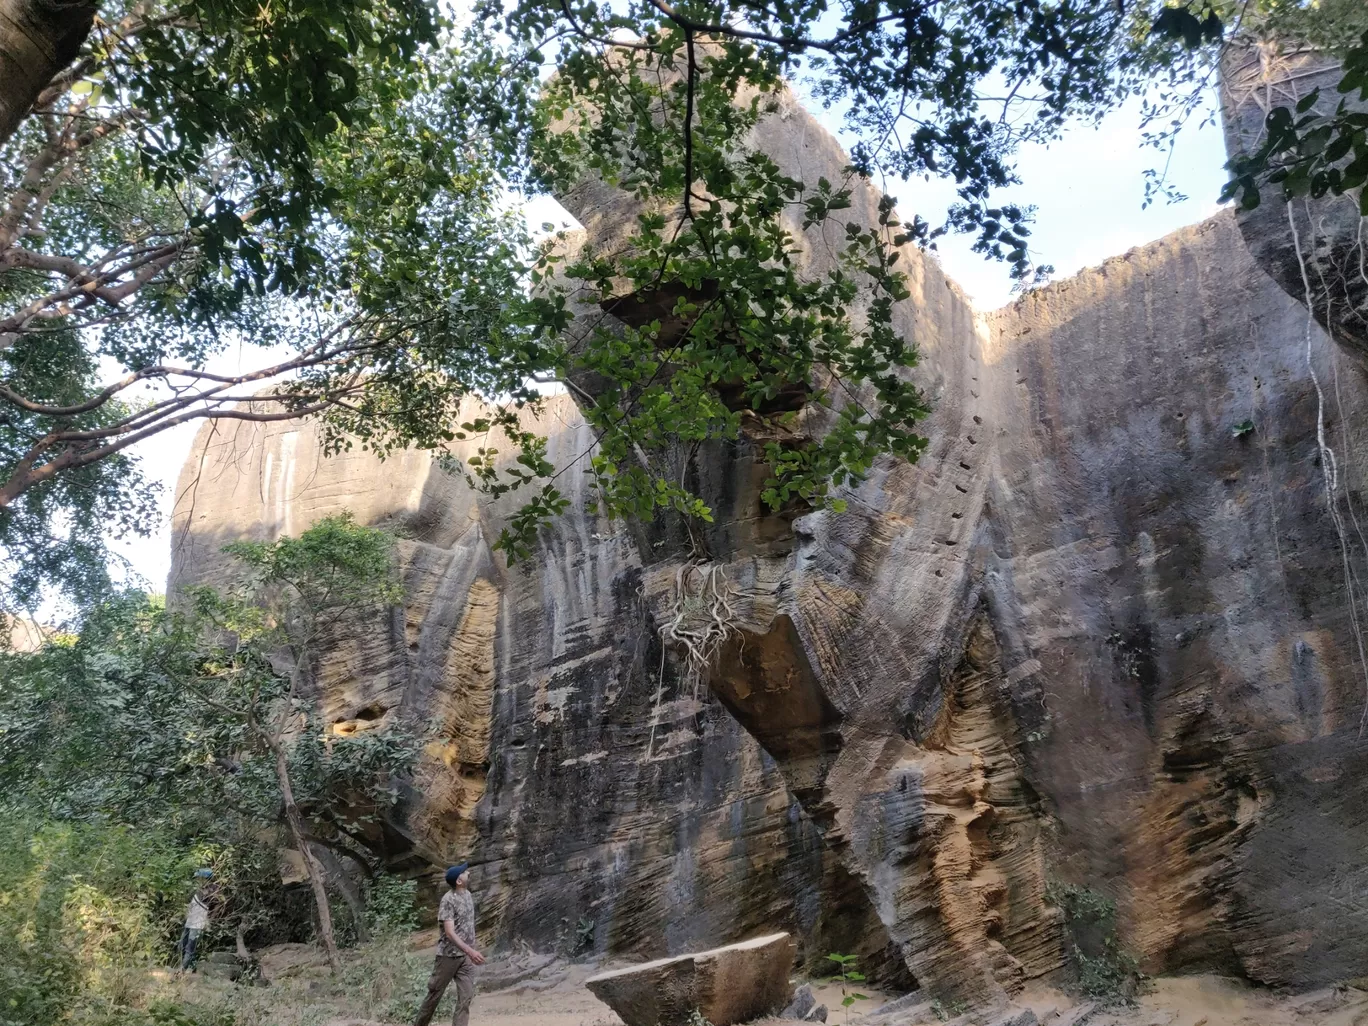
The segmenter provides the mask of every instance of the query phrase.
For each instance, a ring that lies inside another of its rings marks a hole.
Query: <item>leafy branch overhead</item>
[[[1328,194],[1339,196],[1357,191],[1360,215],[1368,215],[1368,131],[1368,30],[1356,45],[1349,49],[1342,62],[1342,76],[1337,86],[1338,100],[1322,96],[1319,87],[1306,94],[1292,107],[1281,105],[1270,108],[1265,119],[1265,137],[1255,151],[1235,157],[1228,166],[1232,176],[1222,193],[1222,199],[1238,199],[1242,207],[1252,210],[1262,203],[1261,185],[1276,185],[1285,199],[1308,196],[1316,200]],[[1335,105],[1325,111],[1327,98]]]
[[[442,453],[480,437],[460,469],[477,488],[520,499],[498,544],[514,561],[532,554],[540,529],[567,507],[563,474],[587,466],[607,514],[647,518],[665,511],[699,522],[719,515],[690,469],[727,446],[747,445],[768,470],[763,507],[783,515],[831,506],[880,459],[915,459],[927,403],[910,382],[918,341],[893,312],[906,293],[900,249],[963,231],[1027,285],[1046,274],[1029,252],[1031,209],[997,198],[1016,178],[1013,153],[1023,141],[1050,141],[1072,117],[1094,118],[1161,81],[1181,106],[1202,89],[1224,44],[1235,31],[1288,32],[1344,52],[1344,26],[1364,17],[1358,0],[1323,0],[1311,7],[1261,0],[1073,4],[1020,0],[853,0],[838,5],[731,0],[532,0],[476,2],[468,30],[457,30],[429,0],[111,1],[97,9],[74,3],[40,25],[57,66],[35,85],[7,72],[25,42],[0,23],[0,468],[0,558],[8,603],[34,604],[52,586],[86,598],[109,587],[107,535],[150,531],[158,513],[132,447],[184,423],[318,419],[329,454],[360,446],[382,455],[410,445]],[[1271,114],[1268,146],[1238,170],[1231,187],[1248,203],[1269,180],[1293,194],[1356,189],[1365,159],[1361,116],[1346,107]],[[597,181],[642,215],[623,235],[575,252],[567,240],[536,250],[508,196]],[[817,182],[757,152],[760,119],[783,116],[793,81],[839,117],[851,141],[851,167]],[[535,383],[560,379],[584,409],[595,444],[558,462],[548,457]],[[951,209],[899,219],[868,183],[921,176],[953,178],[958,196]],[[1347,60],[1345,89],[1364,89],[1362,43]]]
[[[728,54],[699,45],[689,54],[660,61],[632,50],[604,56],[620,78],[609,95],[589,91],[568,71],[550,84],[542,100],[555,128],[534,141],[544,175],[562,188],[595,173],[613,179],[642,209],[634,230],[614,254],[587,247],[573,256],[549,247],[533,273],[532,320],[547,339],[568,338],[558,370],[574,391],[597,438],[589,465],[608,513],[648,519],[662,507],[709,522],[714,512],[687,484],[688,463],[703,448],[748,438],[762,450],[771,473],[761,498],[770,511],[827,504],[841,508],[833,490],[859,481],[881,454],[915,458],[925,442],[914,429],[928,407],[901,370],[915,363],[916,347],[893,327],[894,303],[908,295],[895,261],[911,227],[898,224],[889,199],[880,203],[876,227],[839,220],[851,203],[851,187],[822,179],[811,187],[785,174],[773,159],[746,146],[747,134],[784,99],[781,84],[758,67],[723,68]],[[812,242],[800,233],[830,223],[840,240],[826,270],[804,272]],[[614,160],[592,144],[606,130],[621,141]],[[571,113],[593,103],[595,118],[581,121]],[[500,540],[525,552],[529,536]]]
[[[458,95],[468,74],[431,8],[422,2],[304,5],[285,1],[265,7],[228,2],[103,8],[77,61],[54,80],[0,152],[0,556],[12,599],[28,605],[50,583],[87,595],[101,590],[107,557],[102,531],[148,531],[157,514],[129,448],[185,422],[323,418],[328,448],[440,446],[470,392],[531,399],[524,381],[547,363],[527,347],[505,307],[524,275],[525,231],[515,212],[505,209],[491,143],[468,125]]]

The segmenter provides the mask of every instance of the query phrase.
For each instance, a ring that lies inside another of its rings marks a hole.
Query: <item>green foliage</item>
[[[971,0],[910,11],[891,2],[828,9],[822,5],[738,5],[722,0],[695,0],[679,5],[583,2],[567,8],[544,0],[523,0],[509,12],[491,1],[477,12],[534,54],[554,40],[562,74],[592,87],[599,98],[629,102],[635,87],[627,74],[603,70],[607,52],[627,70],[638,64],[698,63],[701,73],[691,78],[701,126],[714,124],[708,92],[736,90],[741,77],[765,90],[781,77],[806,76],[819,101],[840,110],[855,145],[855,165],[864,175],[884,172],[898,178],[934,174],[954,178],[962,199],[939,229],[918,232],[926,240],[950,230],[973,231],[980,251],[1008,260],[1022,277],[1032,270],[1025,251],[1029,211],[993,204],[990,194],[1015,180],[1010,154],[1020,138],[1050,138],[1071,113],[1090,113],[1115,95],[1118,65],[1126,62],[1132,15],[1123,5],[1021,4],[999,0]],[[1032,95],[1032,101],[1006,104],[1001,119],[985,115],[978,102],[1000,89],[1010,97]],[[611,114],[589,144],[600,151],[625,142]],[[648,158],[623,171],[607,166],[625,185],[636,186],[636,175],[653,174]],[[675,159],[658,173],[670,176],[677,195],[688,181],[682,160]],[[678,127],[667,125],[653,134],[680,136]]]
[[[536,293],[526,306],[528,321],[546,346],[563,346],[557,372],[572,382],[591,381],[593,389],[575,388],[598,443],[588,462],[606,513],[648,520],[663,510],[710,522],[715,512],[687,486],[681,463],[710,448],[750,439],[764,455],[771,474],[760,497],[771,512],[844,504],[835,492],[860,482],[881,455],[914,460],[926,443],[915,431],[928,406],[903,372],[916,362],[916,347],[893,327],[893,304],[908,296],[896,249],[920,229],[900,222],[885,199],[873,227],[839,223],[839,212],[851,206],[850,180],[803,183],[746,144],[748,134],[779,100],[777,72],[744,47],[713,46],[681,55],[664,46],[613,53],[614,77],[602,77],[600,56],[577,52],[565,56],[560,74],[541,91],[540,124],[528,141],[541,179],[561,188],[593,173],[613,181],[646,209],[624,248],[610,256],[585,249],[571,256],[555,245],[545,250],[531,277]],[[561,496],[549,487],[498,542],[514,558],[525,555]],[[831,266],[811,273],[797,230],[831,223]],[[597,305],[614,312],[617,322],[583,312]]]
[[[1133,998],[1144,978],[1134,957],[1125,951],[1116,935],[1116,906],[1112,900],[1091,890],[1075,885],[1052,881],[1046,887],[1045,900],[1061,910],[1070,951],[1070,963],[1076,974],[1079,988],[1088,997],[1108,1003],[1127,1002]]]
[[[281,825],[286,803],[278,756],[283,757],[296,808],[313,841],[365,862],[367,854],[357,843],[397,799],[397,780],[413,770],[422,741],[399,723],[341,735],[324,725],[299,684],[310,676],[321,642],[355,616],[371,615],[399,597],[391,559],[392,539],[341,514],[321,521],[298,538],[234,547],[250,575],[237,591],[194,590],[189,609],[169,610],[161,603],[130,595],[94,611],[74,641],[29,654],[0,652],[0,809],[76,822],[138,822],[194,831],[202,838],[198,860],[215,868],[224,896],[212,927],[226,941],[239,929],[264,939],[290,939],[307,915],[280,891],[275,842],[261,838]]]
[[[349,511],[318,520],[298,538],[283,537],[273,542],[234,542],[223,549],[248,570],[248,581],[233,592],[221,592],[205,585],[189,590],[197,613],[209,624],[233,632],[239,645],[288,648],[298,661],[316,657],[312,649],[322,636],[351,616],[396,604],[403,596],[393,568],[393,536],[357,524]]]
[[[46,584],[87,596],[108,592],[103,533],[145,530],[153,508],[125,450],[136,440],[192,418],[318,416],[329,453],[359,446],[381,454],[489,435],[459,467],[474,487],[523,499],[496,543],[512,562],[532,555],[540,529],[569,505],[557,476],[587,464],[608,515],[709,521],[717,515],[687,468],[745,441],[769,468],[761,498],[768,512],[837,511],[878,460],[917,458],[927,403],[909,380],[918,343],[891,314],[906,292],[899,251],[961,230],[1026,284],[1042,279],[1029,251],[1031,210],[994,198],[1016,180],[1012,156],[1022,141],[1050,141],[1071,117],[1094,117],[1142,93],[1148,141],[1163,148],[1202,105],[1203,87],[1232,28],[1324,44],[1347,56],[1342,91],[1366,94],[1363,5],[1355,0],[1145,0],[1132,4],[960,0],[912,9],[894,2],[758,6],[727,0],[479,3],[471,29],[460,35],[424,0],[256,5],[236,0],[107,5],[83,52],[0,154],[0,388],[0,556],[14,597],[32,602]],[[1274,109],[1265,148],[1233,165],[1229,194],[1251,205],[1268,183],[1293,196],[1351,191],[1363,182],[1365,123],[1343,105],[1332,111]],[[574,252],[560,242],[536,256],[503,188],[558,188],[593,175],[641,206],[642,217],[611,250]],[[802,181],[754,150],[754,128],[785,103],[783,81],[798,78],[840,115],[855,144],[839,180]],[[889,204],[852,221],[853,182],[882,175],[953,177],[960,198],[944,217],[897,219]],[[528,414],[538,408],[533,378],[569,381],[594,431],[594,444],[556,467]],[[215,357],[241,345],[279,348],[241,376],[205,374]],[[811,262],[799,239],[801,231],[821,232],[824,259]],[[235,404],[265,379],[279,383],[249,409]],[[474,417],[461,403],[474,395],[491,406]],[[159,386],[141,406],[128,389]],[[1151,198],[1167,188],[1157,172],[1148,183]],[[608,331],[600,307],[623,324]]]
[[[0,1022],[8,1026],[51,1026],[86,999],[116,1004],[124,971],[147,964],[169,948],[168,935],[177,928],[187,900],[194,851],[164,831],[115,826],[49,823],[16,815],[0,818]]]
[[[371,929],[377,933],[390,932],[411,932],[418,928],[419,922],[415,902],[417,885],[415,880],[407,879],[389,874],[380,874],[371,882],[366,903],[366,913]]]
[[[313,912],[309,898],[300,888],[289,888],[281,882],[278,837],[270,828],[263,830],[260,822],[236,814],[211,821],[196,819],[187,824],[187,831],[195,831],[195,865],[213,868],[216,891],[211,920],[200,945],[203,951],[234,948],[239,930],[250,948],[277,943],[309,941],[313,935]]]
[[[0,557],[13,567],[13,601],[31,601],[44,583],[88,601],[106,594],[104,535],[149,529],[155,510],[125,449],[140,439],[196,418],[324,415],[329,449],[444,445],[463,399],[472,392],[520,403],[534,398],[525,380],[548,363],[503,310],[522,283],[526,238],[516,211],[508,210],[488,145],[472,132],[458,101],[467,75],[461,53],[441,42],[435,9],[421,0],[315,5],[287,0],[270,6],[215,1],[107,6],[82,58],[0,151],[0,371]],[[207,374],[214,360],[244,346],[248,364],[241,373]],[[271,377],[281,381],[250,410],[235,404]]]
[[[1174,135],[1205,102],[1203,93],[1232,29],[1276,55],[1302,46],[1323,50],[1342,60],[1343,72],[1337,90],[1344,98],[1332,106],[1316,89],[1293,105],[1274,104],[1265,112],[1264,139],[1254,152],[1233,155],[1225,166],[1231,177],[1221,192],[1220,201],[1235,200],[1246,210],[1260,206],[1264,188],[1277,185],[1283,198],[1350,194],[1368,180],[1368,114],[1351,109],[1348,102],[1356,91],[1360,105],[1368,96],[1368,8],[1356,0],[1321,0],[1312,4],[1298,0],[1190,0],[1164,5],[1146,15],[1150,29],[1139,49],[1141,74],[1159,78],[1162,100],[1147,106],[1146,123],[1163,126],[1147,138],[1154,146],[1171,150]],[[1151,176],[1150,191],[1161,188],[1159,176]],[[1207,110],[1206,119],[1214,120],[1215,112]]]
[[[110,595],[112,558],[105,543],[108,535],[147,534],[156,513],[156,491],[145,482],[135,463],[123,454],[40,482],[14,502],[0,508],[0,577],[10,608],[34,608],[46,584],[74,595],[98,598]],[[76,332],[58,331],[21,337],[8,347],[0,346],[0,383],[41,404],[61,406],[77,403],[97,385],[100,373],[94,355],[86,350]],[[0,420],[0,471],[16,466],[43,431],[40,416],[27,410],[7,408]],[[68,418],[66,423],[72,431],[96,431],[133,412],[125,404],[113,403]],[[0,271],[0,309],[6,300],[6,276]]]
[[[1343,75],[1336,89],[1343,96],[1329,112],[1317,107],[1322,98],[1317,87],[1292,106],[1274,106],[1266,113],[1264,141],[1253,153],[1235,156],[1227,165],[1232,177],[1222,193],[1222,200],[1236,198],[1246,210],[1261,205],[1261,184],[1278,185],[1285,200],[1307,195],[1314,199],[1362,190],[1359,200],[1361,213],[1368,217],[1368,190],[1361,189],[1368,180],[1368,111],[1352,109],[1348,102],[1356,92],[1359,105],[1368,100],[1368,29],[1355,46],[1349,49],[1343,60]]]
[[[856,969],[857,956],[853,954],[830,953],[826,956],[827,960],[836,963],[837,971],[831,978],[833,982],[839,982],[842,994],[842,1006],[846,1011],[848,1022],[851,1007],[859,1000],[868,1000],[867,996],[855,989],[851,985],[864,982],[867,978]]]

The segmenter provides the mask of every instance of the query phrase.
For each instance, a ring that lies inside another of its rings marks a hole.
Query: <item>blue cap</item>
[[[459,877],[469,868],[469,862],[462,862],[447,869],[445,876],[446,881],[449,885],[454,886]]]
[[[210,878],[214,875],[212,869],[204,868],[195,870],[194,877],[206,878]]]

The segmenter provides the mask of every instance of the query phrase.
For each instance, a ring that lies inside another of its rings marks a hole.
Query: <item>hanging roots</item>
[[[737,597],[721,564],[686,563],[677,571],[670,614],[659,630],[662,642],[680,652],[684,665],[684,679],[694,684],[695,698],[699,683],[705,679],[722,646],[736,631],[736,612],[732,603]]]
[[[1344,579],[1348,600],[1350,625],[1368,692],[1368,653],[1365,649],[1365,635],[1356,594],[1360,581],[1351,563],[1351,545],[1338,501],[1340,482],[1338,460],[1326,437],[1325,418],[1325,396],[1312,359],[1313,320],[1314,300],[1306,259],[1292,204],[1287,202],[1288,219],[1304,288],[1304,300],[1307,310],[1305,358],[1308,371],[1317,395],[1317,447],[1320,458],[1328,509],[1338,537]],[[1360,737],[1368,728],[1368,698],[1360,722]],[[1346,503],[1352,515],[1352,499],[1346,487]],[[1313,224],[1308,204],[1308,221]],[[1327,331],[1334,331],[1327,324]]]

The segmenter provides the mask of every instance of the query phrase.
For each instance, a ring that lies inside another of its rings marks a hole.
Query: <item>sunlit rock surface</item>
[[[479,498],[423,455],[320,457],[310,427],[229,422],[203,431],[179,483],[173,582],[222,579],[224,541],[294,532],[340,508],[400,532],[407,600],[389,621],[358,626],[329,650],[322,697],[329,721],[353,730],[398,715],[440,731],[395,821],[376,842],[401,866],[473,857],[483,926],[495,939],[663,956],[787,928],[805,958],[855,950],[875,969],[981,1004],[999,1004],[1065,959],[1060,916],[1044,896],[1052,878],[1089,887],[1118,901],[1122,939],[1149,972],[1207,968],[1294,988],[1359,976],[1368,954],[1365,669],[1358,623],[1368,612],[1356,583],[1368,572],[1360,498],[1365,392],[1363,371],[1253,259],[1232,214],[1223,214],[982,315],[928,258],[904,253],[912,296],[896,314],[924,357],[914,375],[934,401],[927,452],[917,466],[879,465],[842,515],[764,518],[744,444],[684,469],[718,508],[705,545],[734,592],[738,631],[703,689],[684,681],[657,639],[686,555],[668,530],[631,532],[585,512],[586,482],[576,464],[559,479],[574,502],[531,563],[509,569],[488,547],[518,501]],[[807,113],[791,103],[759,126],[757,142],[800,179],[839,175],[845,157]],[[541,423],[557,465],[569,465],[593,440],[570,399],[551,399]],[[861,190],[849,215],[869,221],[877,195]],[[819,236],[807,235],[811,267],[830,259]]]

